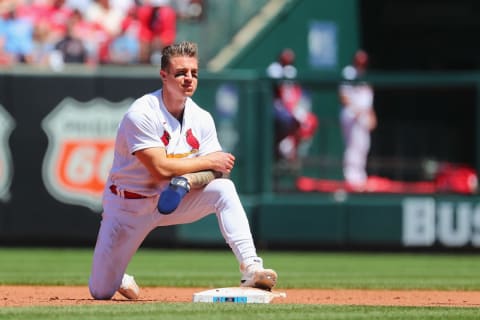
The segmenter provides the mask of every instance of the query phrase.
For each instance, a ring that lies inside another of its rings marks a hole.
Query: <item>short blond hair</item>
[[[170,65],[171,59],[172,57],[183,56],[193,57],[198,59],[198,47],[196,43],[188,41],[181,41],[183,42],[176,43],[166,47],[162,50],[161,65],[161,70],[166,70]]]

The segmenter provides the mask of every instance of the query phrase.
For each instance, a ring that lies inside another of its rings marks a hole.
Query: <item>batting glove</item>
[[[161,193],[158,201],[157,208],[160,213],[165,214],[169,214],[173,212],[178,206],[180,202],[183,198],[190,190],[190,185],[188,181],[185,177],[179,176],[171,179],[169,186]]]

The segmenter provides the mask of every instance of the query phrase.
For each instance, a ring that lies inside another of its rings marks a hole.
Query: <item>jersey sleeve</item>
[[[146,113],[135,111],[137,112],[129,112],[124,118],[122,130],[125,130],[127,148],[131,154],[143,149],[155,147],[166,147],[160,138],[159,129],[156,125]]]

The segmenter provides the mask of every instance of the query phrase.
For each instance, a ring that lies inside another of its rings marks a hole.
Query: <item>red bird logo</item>
[[[164,129],[164,133],[162,137],[161,136],[161,140],[165,146],[168,146],[170,139],[171,138],[169,133],[165,130]]]
[[[193,135],[192,130],[193,129],[188,129],[186,133],[186,140],[189,145],[195,150],[199,150],[199,143],[196,137]]]

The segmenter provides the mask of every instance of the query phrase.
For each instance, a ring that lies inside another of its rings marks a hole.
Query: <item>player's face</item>
[[[198,81],[198,62],[197,58],[191,57],[180,56],[171,58],[169,69],[161,72],[164,90],[166,90],[170,93],[178,97],[191,97],[194,93],[197,87]]]

